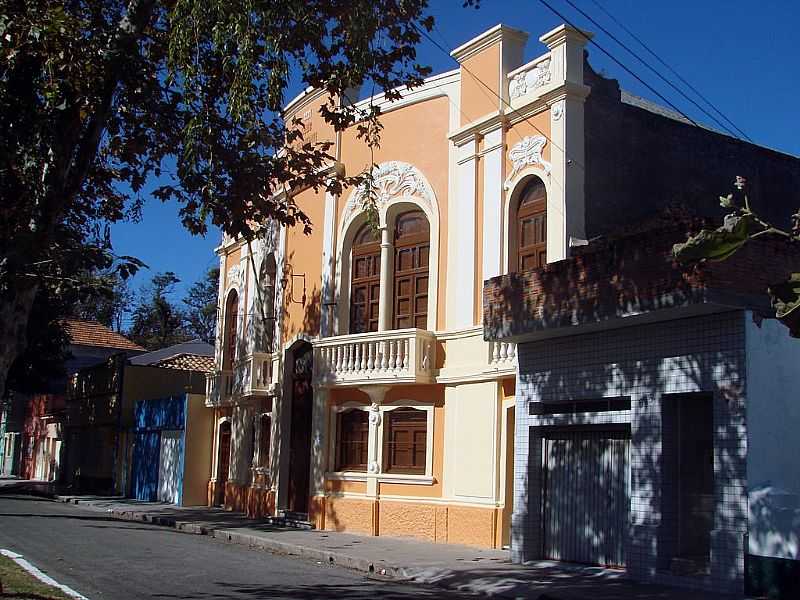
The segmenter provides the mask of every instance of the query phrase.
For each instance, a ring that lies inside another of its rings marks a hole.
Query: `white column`
[[[449,215],[449,234],[454,237],[454,253],[449,258],[450,266],[447,285],[448,301],[448,327],[454,329],[473,326],[474,317],[475,275],[475,223],[477,159],[477,139],[472,137],[458,145],[457,152],[455,212]]]
[[[311,454],[310,481],[309,489],[312,496],[324,494],[324,478],[327,461],[326,451],[327,445],[325,441],[328,434],[327,427],[328,401],[329,389],[315,385],[313,395],[312,419]]]
[[[483,194],[483,250],[482,278],[485,280],[499,275],[503,272],[501,260],[503,240],[502,209],[503,162],[502,128],[499,127],[485,135],[483,156],[484,160]]]
[[[366,496],[376,497],[378,489],[378,481],[376,476],[380,473],[382,468],[381,459],[382,454],[381,450],[382,440],[382,425],[381,420],[384,414],[379,410],[389,386],[368,386],[360,389],[364,392],[369,395],[371,402],[368,439],[369,440],[368,455],[368,475],[374,475],[367,478],[367,483]]]
[[[393,247],[389,228],[388,224],[381,228],[381,256],[380,277],[379,300],[379,308],[378,331],[384,331],[391,329],[393,306],[392,308],[393,292],[392,278],[393,272]]]
[[[321,323],[321,337],[327,337],[333,335],[333,317],[335,313],[334,296],[335,292],[334,285],[334,254],[336,231],[335,215],[337,197],[326,191],[323,231],[322,271],[322,291],[321,298],[322,304],[320,313]]]

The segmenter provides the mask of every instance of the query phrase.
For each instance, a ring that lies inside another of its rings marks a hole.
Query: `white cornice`
[[[592,32],[579,29],[563,24],[540,36],[539,41],[546,45],[551,49],[565,42],[570,39],[577,42],[582,45],[587,43],[594,35]]]
[[[507,116],[499,111],[493,111],[449,134],[448,138],[457,145],[462,144],[475,136],[482,136],[491,131],[503,126],[507,119]]]
[[[528,33],[502,24],[498,24],[453,50],[450,54],[454,58],[460,63],[470,58],[490,46],[501,41],[501,39],[517,39],[523,45],[529,37]]]

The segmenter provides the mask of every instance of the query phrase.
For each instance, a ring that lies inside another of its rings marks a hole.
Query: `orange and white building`
[[[215,449],[208,501],[255,515],[284,515],[309,522],[318,528],[494,547],[508,546],[513,497],[515,344],[483,341],[482,282],[488,278],[567,257],[569,238],[584,238],[582,178],[569,171],[583,161],[584,35],[563,25],[540,37],[542,56],[522,64],[527,34],[500,24],[451,52],[461,67],[433,77],[395,102],[373,98],[382,108],[382,142],[373,155],[352,129],[337,134],[317,113],[325,98],[320,90],[303,93],[285,107],[285,119],[301,118],[309,140],[332,141],[337,163],[329,166],[353,175],[374,161],[378,194],[379,231],[368,225],[359,189],[337,196],[306,189],[293,198],[314,223],[312,234],[267,223],[258,241],[248,244],[227,238],[218,249],[221,271],[217,371],[209,380],[207,404],[216,408]]]

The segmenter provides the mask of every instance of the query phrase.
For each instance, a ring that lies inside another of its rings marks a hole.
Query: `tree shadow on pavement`
[[[476,595],[453,592],[438,588],[409,583],[371,579],[365,577],[362,581],[346,584],[301,584],[273,585],[241,584],[226,582],[217,582],[213,590],[196,592],[190,595],[154,594],[152,598],[199,600],[210,600],[226,598],[258,600],[307,600],[325,598],[344,598],[358,600],[372,600],[376,598],[383,600],[401,600],[433,598],[456,599],[477,597]]]

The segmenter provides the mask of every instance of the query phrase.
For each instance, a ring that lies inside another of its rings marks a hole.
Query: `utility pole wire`
[[[638,36],[626,26],[596,0],[591,0],[598,8],[642,47],[647,52],[652,56],[690,90],[706,103],[706,104],[726,121],[747,140],[754,143],[752,139],[696,88],[684,78],[672,67],[667,63]]]
[[[573,22],[555,8],[546,0],[539,0],[539,2],[547,8],[563,21],[575,29],[587,40],[638,81],[665,103],[695,126],[700,127],[698,123],[679,108],[662,94],[645,81],[631,69],[624,64],[609,51],[588,36]]]
[[[733,125],[737,132],[735,132],[727,125],[722,122],[672,82],[664,76],[654,67],[618,38],[590,15],[578,6],[571,0],[563,0],[587,19],[627,52],[635,58],[660,79],[717,124],[722,129],[727,133],[734,137],[739,137],[739,134],[748,137],[739,128]]]

